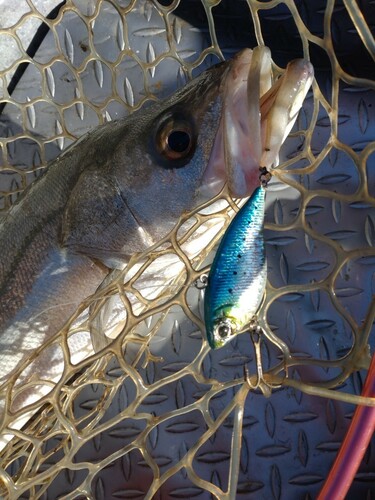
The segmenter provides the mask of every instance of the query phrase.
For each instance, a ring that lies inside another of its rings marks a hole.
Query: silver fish
[[[245,49],[232,60],[218,65],[198,77],[167,100],[152,105],[122,120],[111,122],[88,133],[50,164],[45,174],[30,187],[0,225],[0,384],[8,379],[17,368],[66,323],[82,301],[95,292],[110,268],[121,266],[133,253],[142,251],[167,234],[177,223],[181,214],[218,193],[227,181],[232,196],[249,196],[258,182],[258,169],[264,149],[270,163],[274,163],[286,129],[278,130],[274,120],[291,125],[311,83],[312,69],[308,62],[292,64],[281,79],[272,87],[270,56],[267,48]],[[35,379],[56,380],[64,369],[61,349],[46,351],[31,368]],[[278,145],[269,152],[267,128],[272,127],[272,143]],[[31,375],[26,368],[18,379],[19,384]],[[289,96],[283,108],[277,103]]]

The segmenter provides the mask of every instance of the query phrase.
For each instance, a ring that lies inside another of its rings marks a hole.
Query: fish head
[[[213,67],[200,75],[164,101],[154,102],[123,119],[108,123],[92,132],[86,139],[80,139],[77,146],[66,154],[80,156],[79,161],[86,164],[70,195],[64,214],[63,229],[63,246],[75,252],[82,253],[102,262],[109,267],[120,267],[134,253],[144,251],[167,235],[176,225],[184,211],[189,211],[201,202],[200,189],[205,183],[204,176],[220,122],[223,104],[223,90],[227,74],[231,71],[232,62],[224,62]]]
[[[131,117],[131,124],[127,124],[128,133],[125,141],[120,141],[113,158],[112,174],[121,193],[138,228],[137,233],[143,235],[139,245],[128,240],[125,244],[132,248],[143,249],[158,241],[172,230],[183,213],[191,210],[210,198],[220,190],[206,190],[205,173],[220,122],[223,105],[223,89],[231,64],[226,62],[217,65],[199,76],[165,101],[152,105]]]
[[[95,144],[87,140],[85,148],[81,147],[81,156],[91,158],[90,166],[84,169],[70,197],[64,219],[64,244],[99,260],[112,267],[127,259],[132,253],[145,250],[167,235],[176,225],[181,215],[218,194],[227,182],[230,195],[237,197],[248,197],[259,184],[259,169],[270,123],[283,113],[290,118],[291,103],[287,102],[288,110],[282,110],[283,102],[278,101],[279,91],[297,84],[289,78],[285,86],[276,81],[277,89],[272,95],[273,84],[270,51],[265,47],[252,50],[246,48],[231,60],[218,64],[200,75],[167,99],[141,109],[125,119],[105,125],[95,134]],[[304,76],[297,74],[299,85],[305,91],[297,93],[300,98],[307,90],[312,71],[305,70]],[[278,136],[277,144],[281,144],[286,131],[274,128]],[[273,113],[273,103],[277,104],[278,112]],[[299,106],[292,106],[295,114]],[[266,104],[263,111],[262,98]],[[310,63],[303,63],[307,69]]]

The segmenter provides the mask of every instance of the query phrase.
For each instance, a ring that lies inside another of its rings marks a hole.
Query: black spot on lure
[[[207,338],[211,348],[218,348],[223,346],[237,334],[243,331],[244,327],[250,322],[258,310],[263,297],[266,283],[267,273],[263,231],[265,204],[265,189],[261,186],[256,188],[252,195],[240,210],[230,224],[221,241],[211,267],[205,292],[204,310]]]

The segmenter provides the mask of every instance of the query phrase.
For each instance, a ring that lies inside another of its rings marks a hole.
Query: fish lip
[[[260,104],[262,124],[262,138],[263,150],[260,163],[262,167],[266,167],[269,171],[277,165],[279,151],[283,143],[290,132],[295,122],[304,100],[312,83],[314,75],[314,70],[312,64],[308,61],[304,59],[296,59],[288,63],[284,72],[272,87],[261,98]]]
[[[236,162],[236,158],[233,154],[232,142],[237,143],[236,132],[237,128],[243,131],[247,134],[247,113],[245,113],[246,118],[243,123],[231,120],[234,114],[233,107],[245,98],[246,89],[251,63],[253,51],[250,49],[243,49],[230,60],[220,88],[222,95],[222,109],[220,122],[203,181],[204,191],[206,197],[212,197],[219,193],[227,181],[229,187],[229,191],[234,194],[231,188],[231,179],[235,174],[240,175],[244,174],[248,175],[251,169],[237,168]],[[232,136],[228,138],[228,131],[232,132]],[[241,178],[240,183],[244,183],[244,178]],[[245,192],[242,196],[246,196]]]
[[[272,87],[272,62],[270,49],[264,46],[260,46],[253,49],[245,49],[238,54],[233,63],[233,68],[226,80],[225,107],[223,115],[224,141],[224,153],[227,170],[227,182],[230,195],[239,198],[250,196],[256,187],[260,184],[259,175],[260,159],[262,152],[262,137],[260,97]]]
[[[271,55],[269,48],[263,46],[253,49],[244,49],[233,58],[225,75],[223,91],[223,109],[219,127],[205,176],[207,185],[209,185],[214,195],[227,183],[230,196],[241,198],[249,196],[259,184],[259,167],[270,169],[277,163],[280,148],[293,125],[313,78],[313,67],[308,61],[301,59],[290,62],[281,77],[274,83]],[[284,126],[277,128],[278,118]],[[291,103],[286,102],[289,94]]]

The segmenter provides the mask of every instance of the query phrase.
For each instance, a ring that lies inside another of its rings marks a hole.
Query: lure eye
[[[167,116],[160,124],[155,138],[157,152],[166,160],[165,166],[168,168],[179,168],[187,164],[194,153],[196,145],[196,140],[193,123],[188,118],[183,116],[181,112],[176,114]]]
[[[217,331],[220,338],[226,338],[231,334],[232,330],[230,326],[226,324],[223,324],[218,327]]]

